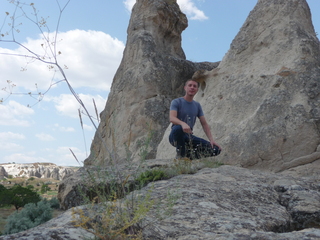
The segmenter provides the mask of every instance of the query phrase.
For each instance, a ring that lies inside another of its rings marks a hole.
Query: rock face
[[[0,167],[0,172],[2,167],[7,174],[6,177],[8,177],[8,175],[12,175],[14,177],[28,177],[47,178],[51,178],[57,180],[61,180],[66,177],[71,175],[75,172],[72,168],[68,167],[62,167],[52,163],[32,163],[28,164],[1,164]],[[1,177],[1,172],[0,175]]]
[[[4,167],[0,166],[0,179],[7,178],[8,178],[8,174],[5,169]]]
[[[319,175],[312,177],[301,178],[293,177],[289,174],[270,173],[226,165],[215,169],[205,168],[193,175],[182,175],[166,180],[155,182],[140,190],[133,193],[138,196],[150,196],[154,202],[154,206],[142,223],[143,231],[143,239],[182,239],[225,240],[254,239],[281,240],[320,239],[320,180]],[[91,234],[80,228],[74,226],[74,219],[78,216],[70,209],[59,217],[33,229],[23,232],[7,236],[0,236],[2,240],[17,239],[44,239],[48,240],[55,239],[74,239],[93,238]],[[101,219],[101,214],[96,208],[86,212],[86,206],[80,206],[86,216],[88,216],[94,221]],[[86,223],[90,227],[90,222]]]
[[[316,161],[319,166],[320,152],[318,148],[320,140],[320,45],[312,24],[310,10],[305,0],[291,0],[287,1],[271,0],[259,0],[233,41],[229,50],[217,68],[211,71],[198,72],[193,77],[201,82],[201,89],[195,99],[201,103],[206,117],[212,129],[213,135],[223,148],[223,152],[218,159],[229,164],[246,167],[274,171],[281,171]],[[157,150],[157,158],[168,158],[174,156],[174,150],[167,140],[169,128]],[[199,125],[194,130],[195,134],[205,138]]]
[[[184,82],[192,76],[194,72],[200,69],[213,69],[218,63],[193,63],[186,60],[185,55],[181,47],[181,33],[187,26],[187,18],[180,10],[176,2],[172,0],[137,0],[132,12],[128,30],[127,42],[121,63],[115,75],[105,108],[100,116],[101,122],[92,143],[90,156],[84,161],[85,165],[94,165],[105,166],[111,164],[107,161],[111,154],[115,156],[113,160],[127,158],[128,152],[131,152],[133,159],[139,159],[139,153],[145,139],[152,130],[152,135],[148,150],[147,158],[155,158],[156,149],[168,124],[169,105],[172,99],[182,94]]]

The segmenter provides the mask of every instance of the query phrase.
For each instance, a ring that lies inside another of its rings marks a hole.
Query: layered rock
[[[181,33],[187,26],[187,18],[180,10],[175,0],[138,0],[133,8],[129,25],[126,45],[121,63],[115,75],[105,108],[100,116],[101,122],[92,143],[90,156],[84,161],[85,165],[96,165],[105,166],[110,165],[109,160],[110,156],[114,159],[132,158],[136,160],[140,158],[139,154],[142,147],[147,147],[147,158],[155,157],[157,147],[168,124],[168,118],[170,101],[182,93],[184,82],[191,77],[196,70],[203,69],[213,69],[218,63],[193,63],[186,60],[185,55],[181,47]],[[145,140],[152,134],[149,145],[145,145]]]
[[[57,180],[61,180],[66,177],[72,175],[74,172],[73,168],[67,167],[57,166],[56,164],[50,163],[31,163],[29,164],[1,164],[0,168],[3,168],[7,174],[7,178],[9,174],[10,175],[14,177],[28,177],[47,178],[51,178]]]
[[[281,171],[316,161],[320,158],[320,153],[317,149],[320,142],[320,45],[312,24],[310,10],[305,0],[290,0],[286,1],[270,0],[260,0],[251,12],[236,37],[231,43],[231,47],[217,68],[211,71],[199,72],[194,75],[194,79],[201,81],[201,89],[194,100],[200,101],[215,138],[223,146],[223,153],[217,158],[226,163],[246,167],[275,171]],[[158,148],[157,158],[168,158],[174,156],[174,150],[167,141],[169,128]],[[201,137],[206,137],[198,124],[193,131]]]
[[[320,180],[319,176],[309,177],[304,178],[281,174],[270,173],[231,166],[222,166],[215,169],[205,168],[192,175],[182,175],[166,180],[155,182],[132,194],[141,197],[150,195],[149,202],[154,201],[153,207],[148,213],[145,219],[140,223],[142,227],[143,239],[201,239],[209,240],[214,239],[225,240],[252,239],[293,240],[307,239],[311,240],[320,238],[320,195],[319,188]],[[74,209],[70,209],[59,217],[33,229],[20,233],[7,236],[0,236],[2,240],[15,239],[44,239],[49,240],[54,239],[58,236],[62,239],[74,239],[93,238],[92,234],[80,228],[75,226],[75,220],[79,217]],[[94,206],[90,205],[77,207],[83,214],[82,218],[86,223],[86,227],[96,223],[106,211],[103,207],[107,204]],[[91,218],[92,222],[88,221],[83,216]]]

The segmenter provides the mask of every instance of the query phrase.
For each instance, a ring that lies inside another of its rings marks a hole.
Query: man
[[[191,160],[196,158],[197,159],[203,157],[214,156],[219,155],[221,151],[221,147],[215,142],[212,136],[210,128],[204,116],[201,105],[197,102],[193,100],[194,97],[198,91],[199,83],[193,80],[188,80],[185,84],[184,88],[185,92],[185,96],[172,100],[170,108],[170,121],[172,124],[171,132],[169,136],[169,141],[176,149],[177,154],[176,158],[179,159],[187,157]],[[205,133],[209,140],[209,142],[201,138],[197,137],[193,135],[193,128],[197,117],[199,118],[200,122]]]

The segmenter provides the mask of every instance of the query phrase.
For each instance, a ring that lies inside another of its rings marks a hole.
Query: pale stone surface
[[[226,165],[215,169],[204,168],[195,174],[178,176],[170,179],[152,183],[140,190],[132,193],[139,196],[147,196],[149,193],[154,201],[154,206],[142,223],[144,239],[160,240],[165,239],[197,239],[244,240],[248,239],[293,240],[303,239],[311,240],[320,238],[320,176],[297,178],[280,174],[264,172]],[[7,236],[0,236],[2,240],[15,239],[83,239],[82,237],[93,237],[90,233],[73,225],[72,221],[78,217],[71,208],[58,217],[42,225],[24,232]],[[99,220],[104,209],[97,211],[88,211],[86,206],[77,207],[83,210],[85,214],[95,221]],[[159,159],[154,161],[153,165],[163,165],[165,161]],[[97,218],[90,214],[98,214]]]
[[[31,163],[19,164],[14,163],[10,164],[1,164],[0,167],[2,167],[5,171],[7,174],[7,178],[9,174],[10,175],[14,177],[25,177],[50,178],[57,180],[62,180],[64,177],[72,175],[74,173],[74,169],[70,167],[64,167],[55,165],[57,164],[49,163]]]
[[[195,79],[202,81],[201,89],[194,100],[200,101],[215,138],[224,150],[218,158],[223,162],[234,165],[277,172],[313,162],[320,159],[320,153],[316,150],[320,142],[319,130],[320,122],[320,45],[312,24],[310,10],[305,0],[291,0],[287,1],[269,0],[259,0],[233,41],[230,49],[216,69],[195,74]],[[157,158],[169,158],[174,156],[174,150],[168,142],[169,127],[157,149]],[[206,137],[198,124],[194,130],[195,134],[201,137]]]
[[[194,72],[200,69],[213,69],[218,63],[195,63],[187,61],[181,46],[181,33],[187,26],[187,18],[180,10],[176,2],[171,0],[138,0],[133,9],[129,25],[126,45],[121,63],[115,75],[105,108],[101,114],[101,122],[92,143],[90,156],[85,161],[85,165],[109,166],[110,152],[113,156],[113,163],[123,162],[127,157],[128,150],[132,153],[130,159],[139,160],[140,148],[144,146],[144,140],[152,133],[148,150],[147,159],[155,157],[157,145],[161,140],[168,123],[169,106],[172,99],[182,94],[184,82],[192,76]]]

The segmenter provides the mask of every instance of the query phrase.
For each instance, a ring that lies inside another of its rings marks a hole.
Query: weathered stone
[[[51,178],[51,171],[49,169],[45,169],[42,176],[40,177],[43,178],[47,178],[45,179],[50,178]]]
[[[36,227],[23,232],[18,233],[9,235],[0,236],[0,240],[58,240],[56,239],[63,240],[74,240],[93,239],[95,235],[81,228],[74,226],[73,221],[73,211],[72,209],[43,224]]]
[[[115,75],[105,108],[100,116],[101,122],[92,142],[90,156],[84,161],[85,165],[92,165],[107,166],[111,154],[114,162],[121,161],[128,156],[128,151],[132,152],[129,159],[139,160],[140,148],[144,146],[144,141],[152,131],[152,135],[148,149],[147,159],[155,157],[157,147],[168,124],[169,105],[172,99],[182,94],[184,82],[192,76],[194,72],[200,69],[212,70],[218,63],[193,63],[186,60],[185,55],[181,47],[181,33],[187,26],[187,18],[180,10],[176,1],[154,0],[138,0],[133,8],[129,25],[126,45],[121,63]]]
[[[276,173],[271,173],[225,165],[215,169],[204,168],[195,174],[185,175],[180,175],[170,179],[152,183],[142,189],[131,193],[137,196],[150,196],[154,203],[153,207],[141,223],[144,239],[160,240],[165,239],[203,239],[237,240],[256,239],[279,240],[298,240],[302,239],[313,240],[320,238],[320,206],[319,202],[320,176],[297,178]],[[7,236],[0,236],[2,240],[15,239],[61,239],[84,239],[80,236],[93,237],[90,233],[74,226],[74,221],[78,216],[72,208],[58,217],[42,225],[24,232]],[[91,205],[76,207],[82,210],[94,221],[101,219],[101,212],[93,209]],[[161,164],[162,160],[158,159],[153,165]]]
[[[320,152],[316,150],[320,142],[319,130],[320,122],[319,106],[320,100],[320,45],[312,24],[310,11],[306,0],[290,0],[286,1],[270,0],[259,0],[233,41],[229,50],[217,68],[213,70],[195,74],[195,79],[202,81],[201,89],[194,99],[201,103],[206,117],[211,127],[215,139],[221,144],[223,151],[219,158],[223,162],[234,165],[277,172],[313,162],[320,158]],[[168,142],[168,136],[170,129],[168,128],[157,150],[157,158],[169,158],[175,156],[174,149]],[[199,124],[194,129],[194,133],[201,137],[205,136]]]
[[[143,167],[139,166],[139,163],[125,164],[120,164],[116,166],[110,166],[107,168],[102,168],[94,166],[88,166],[80,168],[78,171],[62,180],[59,185],[58,193],[57,197],[60,203],[60,208],[66,210],[70,208],[78,206],[85,203],[89,200],[91,200],[97,196],[95,190],[98,186],[107,193],[111,192],[111,188],[116,186],[116,184],[122,185],[124,183],[120,180],[126,180],[128,184],[134,184],[134,179],[142,172],[155,167],[165,166],[169,167],[175,163],[171,160],[159,160],[148,160]],[[118,183],[114,183],[116,179]]]
[[[57,180],[60,180],[60,177],[59,168],[53,168],[51,173],[50,178]]]
[[[151,239],[248,239],[255,234],[263,239],[298,239],[304,235],[307,239],[319,239],[320,230],[309,229],[303,232],[283,233],[315,227],[320,228],[320,217],[319,190],[314,185],[315,179],[308,179],[294,178],[277,174],[267,173],[229,166],[223,166],[216,169],[204,169],[193,175],[181,175],[167,181],[159,181],[135,193],[142,195],[147,194],[148,191],[152,191],[152,197],[156,202],[157,207],[148,214],[149,218],[144,222],[151,227],[144,230],[145,235]],[[172,211],[172,215],[160,220],[155,219],[156,211],[161,215],[169,208],[168,192],[176,197]],[[319,184],[319,177],[316,181]]]
[[[0,166],[0,179],[7,178],[8,178],[8,174],[5,169],[4,167]]]

